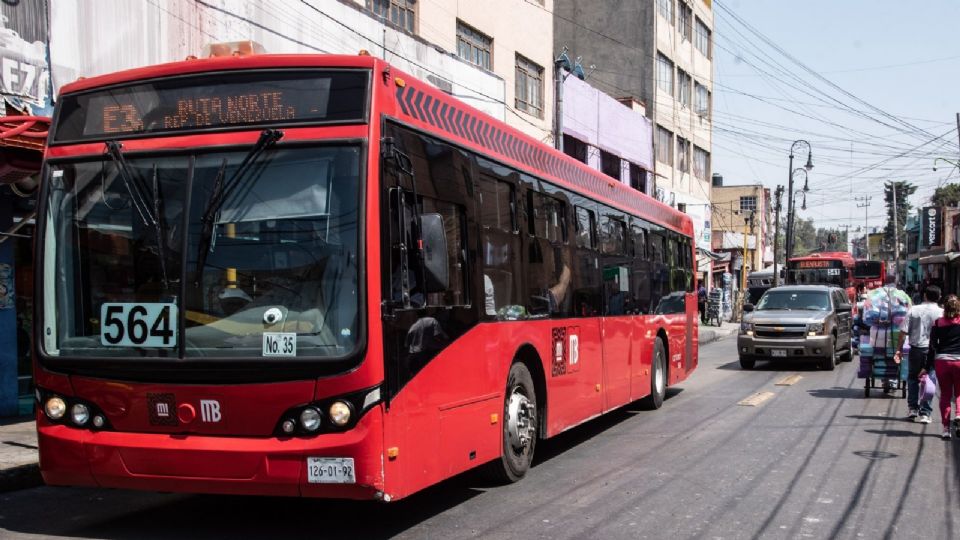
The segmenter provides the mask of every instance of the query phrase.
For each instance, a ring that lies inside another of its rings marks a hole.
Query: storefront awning
[[[951,252],[947,253],[927,256],[919,259],[919,264],[946,264],[960,257],[960,253],[956,252]]]

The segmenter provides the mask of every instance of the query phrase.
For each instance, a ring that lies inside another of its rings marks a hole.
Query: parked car
[[[852,354],[852,308],[844,289],[823,285],[798,285],[778,287],[765,292],[756,306],[744,304],[745,312],[738,337],[738,347],[740,366],[744,369],[754,369],[757,360],[786,361],[815,361],[821,369],[832,370],[841,359],[851,360]]]

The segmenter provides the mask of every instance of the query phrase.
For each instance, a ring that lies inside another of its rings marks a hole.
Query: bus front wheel
[[[509,483],[518,481],[523,478],[531,466],[538,432],[538,413],[536,405],[537,401],[533,379],[527,367],[522,362],[515,362],[511,367],[508,375],[503,409],[502,434],[502,450],[500,459],[491,462],[488,467],[489,477],[500,483]]]

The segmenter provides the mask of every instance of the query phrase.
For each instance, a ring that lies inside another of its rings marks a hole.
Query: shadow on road
[[[759,360],[755,367],[751,370],[746,370],[741,367],[738,361],[731,362],[719,365],[714,369],[721,370],[750,371],[772,372],[777,371],[804,372],[814,372],[819,371],[817,365],[811,362],[802,362],[798,361],[794,362],[782,362]]]
[[[819,398],[842,399],[851,399],[863,396],[863,390],[861,389],[846,387],[835,387],[814,389],[812,389],[807,391],[811,397]]]

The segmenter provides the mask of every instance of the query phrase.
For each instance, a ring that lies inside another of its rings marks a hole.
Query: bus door
[[[600,251],[604,299],[604,315],[601,320],[601,332],[603,351],[604,411],[629,403],[631,399],[631,373],[633,352],[633,317],[628,316],[634,312],[630,290],[630,261],[627,255],[630,249],[625,218],[621,215],[611,215],[611,209],[602,208],[600,223]]]

